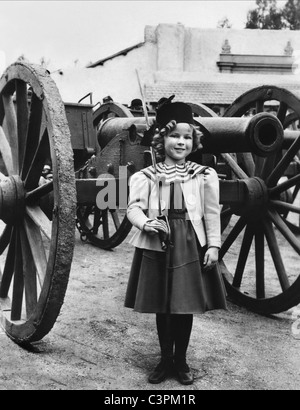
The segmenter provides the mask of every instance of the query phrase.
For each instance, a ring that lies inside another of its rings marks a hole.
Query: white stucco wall
[[[289,40],[295,52],[300,52],[300,36],[298,31],[279,30],[281,31],[264,30],[204,29],[186,27],[180,24],[161,24],[157,26],[145,26],[145,42],[141,47],[133,49],[124,56],[119,56],[105,62],[103,66],[98,66],[94,68],[77,68],[64,70],[62,75],[54,72],[53,77],[57,84],[64,101],[76,102],[86,94],[93,91],[93,103],[101,102],[103,97],[109,95],[116,101],[125,104],[129,104],[133,98],[141,98],[135,70],[138,69],[143,82],[150,83],[163,80],[169,81],[174,80],[186,80],[201,81],[208,76],[223,77],[231,75],[220,74],[217,64],[224,40],[228,40],[233,54],[284,55],[284,50]]]
[[[219,71],[216,63],[219,59],[219,55],[226,38],[231,46],[231,54],[269,55],[284,55],[284,50],[287,45],[288,41],[290,41],[295,53],[300,50],[300,36],[298,31],[280,30],[254,30],[246,29],[242,30],[224,29],[209,29],[203,30],[187,28],[186,33],[187,38],[185,55],[186,63],[185,67],[186,71],[209,71],[210,73]]]
[[[52,76],[57,85],[64,102],[76,102],[89,92],[93,92],[93,100],[94,104],[102,100],[105,96],[109,95],[116,101],[125,104],[130,104],[131,100],[140,96],[139,87],[136,72],[138,70],[142,82],[151,81],[156,68],[156,60],[153,56],[156,52],[155,46],[149,42],[141,47],[131,51],[125,56],[120,56],[106,62],[103,66],[99,66],[94,68],[83,68],[63,70],[63,76],[56,72]]]

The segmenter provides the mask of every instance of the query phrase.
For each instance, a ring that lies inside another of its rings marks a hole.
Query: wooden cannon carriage
[[[128,236],[131,226],[125,215],[126,201],[120,197],[130,175],[149,164],[149,151],[143,144],[147,124],[143,115],[114,102],[105,103],[96,109],[90,104],[63,104],[55,84],[45,69],[26,63],[16,63],[7,68],[0,80],[0,149],[3,165],[0,177],[0,214],[1,224],[0,247],[0,323],[10,338],[21,344],[39,340],[51,330],[61,309],[67,287],[75,239],[75,224],[79,230],[82,238],[105,250],[116,247]],[[223,243],[220,253],[220,265],[229,297],[235,302],[260,313],[276,313],[289,309],[300,302],[300,279],[298,270],[300,253],[299,224],[300,205],[298,195],[300,184],[298,120],[300,116],[300,100],[288,91],[272,86],[267,86],[248,91],[230,106],[223,117],[217,117],[208,107],[191,104],[195,117],[203,133],[203,150],[193,154],[193,160],[216,167],[220,180],[220,202],[222,206]],[[102,180],[116,182],[116,205],[101,210],[97,205],[97,197],[103,188]],[[53,178],[48,180],[41,178],[46,164],[51,167]],[[265,112],[268,105],[274,106],[275,115]],[[249,111],[254,109],[257,115],[248,116]]]

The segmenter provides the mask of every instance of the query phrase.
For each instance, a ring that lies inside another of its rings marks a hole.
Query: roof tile
[[[244,93],[254,88],[264,85],[264,83],[256,83],[251,82],[247,83],[216,82],[186,81],[164,81],[154,84],[148,84],[146,87],[147,100],[152,101],[157,101],[162,97],[167,97],[170,95],[175,94],[175,100],[182,100],[186,102],[191,102],[197,104],[217,104],[226,105],[231,104],[240,96]],[[284,88],[300,97],[300,84],[294,83],[284,83],[277,86]]]

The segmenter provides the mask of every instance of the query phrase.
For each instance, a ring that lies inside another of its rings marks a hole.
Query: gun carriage
[[[44,68],[26,63],[16,63],[7,68],[0,80],[0,148],[3,164],[0,180],[0,213],[2,232],[0,238],[0,318],[2,327],[13,340],[21,344],[39,340],[51,330],[61,309],[67,287],[75,239],[75,221],[82,238],[103,249],[110,249],[119,245],[129,234],[131,226],[125,215],[126,203],[121,206],[121,192],[131,174],[150,164],[148,148],[144,145],[147,127],[144,116],[114,102],[103,104],[97,109],[91,104],[64,104],[52,79]],[[191,104],[197,122],[203,134],[203,149],[193,154],[191,159],[197,162],[214,166],[219,174],[222,215],[223,242],[220,254],[220,266],[229,297],[235,302],[259,313],[279,313],[300,303],[300,279],[296,261],[300,257],[299,220],[300,209],[299,200],[300,172],[298,154],[300,146],[300,133],[297,127],[300,114],[300,101],[296,96],[285,90],[272,86],[263,86],[245,93],[228,108],[223,117],[218,117],[204,105]],[[99,183],[99,176],[116,184],[116,204],[101,210],[97,205],[97,196],[105,186]],[[44,165],[51,167],[53,176],[50,181],[42,178]],[[275,115],[264,111],[270,101],[277,107]],[[256,115],[248,116],[249,109],[256,110]]]

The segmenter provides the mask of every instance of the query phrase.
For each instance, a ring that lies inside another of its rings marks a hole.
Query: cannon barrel
[[[281,146],[283,142],[284,134],[282,125],[278,119],[271,114],[265,113],[260,113],[252,117],[235,118],[213,117],[196,117],[195,121],[199,126],[204,135],[202,141],[202,152],[207,153],[216,154],[232,152],[252,152],[259,156],[266,156],[272,152],[277,151]],[[139,131],[143,132],[146,128],[146,122],[144,117],[135,118],[112,118],[105,121],[99,129],[97,136],[100,146],[103,147],[118,134],[127,130],[131,135],[128,136],[133,140]]]
[[[100,147],[102,148],[107,145],[107,143],[111,141],[115,136],[125,131],[132,131],[132,133],[136,133],[140,128],[142,133],[147,129],[146,119],[143,117],[132,117],[126,118],[110,118],[104,121],[100,127],[97,132],[97,137]]]
[[[204,134],[202,141],[203,149],[203,153],[209,153],[216,154],[232,152],[252,152],[259,156],[266,156],[272,152],[276,151],[282,146],[284,134],[282,125],[278,119],[271,114],[265,113],[260,113],[252,117],[234,118],[215,117],[199,118],[195,119],[199,124]]]

